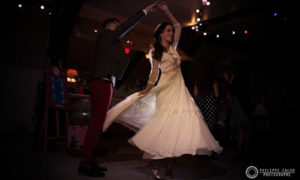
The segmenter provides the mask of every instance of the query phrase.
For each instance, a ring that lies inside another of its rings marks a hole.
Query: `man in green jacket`
[[[86,134],[82,157],[78,169],[79,174],[94,177],[105,177],[104,173],[107,169],[98,165],[93,157],[93,153],[95,149],[102,131],[102,127],[112,98],[114,84],[116,79],[120,80],[129,63],[129,58],[124,53],[124,49],[122,46],[120,39],[130,30],[145,16],[156,8],[156,6],[162,1],[157,1],[139,11],[125,22],[120,24],[118,19],[112,18],[106,20],[103,25],[104,31],[100,33],[97,40],[97,44],[95,64],[90,76],[91,107],[91,120]]]

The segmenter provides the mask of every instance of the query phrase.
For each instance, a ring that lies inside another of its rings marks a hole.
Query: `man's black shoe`
[[[78,169],[78,173],[81,175],[83,175],[91,177],[103,177],[106,175],[102,172],[101,172],[98,170],[94,168],[90,165],[86,166],[79,166]]]
[[[107,171],[107,168],[103,166],[99,166],[97,162],[92,162],[90,165],[90,167],[101,172],[106,171]]]

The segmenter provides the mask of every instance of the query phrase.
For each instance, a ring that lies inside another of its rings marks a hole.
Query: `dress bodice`
[[[179,67],[178,64],[180,60],[179,54],[177,53],[176,49],[172,46],[171,45],[168,51],[169,52],[163,52],[162,59],[161,57],[160,67],[162,74],[170,72],[175,70]]]
[[[170,46],[168,51],[167,52],[163,52],[161,59],[161,61],[154,60],[152,57],[153,56],[150,56],[151,70],[148,82],[150,84],[154,84],[158,78],[159,70],[160,68],[162,75],[161,73],[161,78],[160,82],[163,79],[169,79],[172,75],[173,73],[173,76],[175,71],[176,73],[176,70],[180,69],[179,62],[180,62],[180,58],[179,55],[176,50],[173,46]],[[152,50],[150,50],[149,54],[153,53],[152,52]]]

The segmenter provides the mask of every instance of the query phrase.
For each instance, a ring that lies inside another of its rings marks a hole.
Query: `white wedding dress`
[[[168,157],[178,157],[185,154],[200,155],[208,155],[213,151],[219,153],[222,151],[222,147],[220,147],[218,141],[216,141],[208,128],[198,107],[191,96],[185,85],[179,64],[180,59],[175,47],[170,46],[169,51],[162,54],[161,62],[154,60],[150,57],[150,61],[152,66],[151,74],[149,78],[149,83],[154,83],[158,75],[158,69],[161,69],[161,76],[157,86],[153,87],[149,92],[143,95],[136,93],[132,94],[109,110],[103,128],[105,132],[112,122],[120,123],[137,133],[128,141],[145,152],[143,158],[148,159],[160,159]],[[151,50],[149,54],[151,55]]]

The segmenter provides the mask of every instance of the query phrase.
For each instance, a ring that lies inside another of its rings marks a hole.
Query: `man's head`
[[[103,29],[107,29],[113,31],[117,29],[117,28],[120,24],[118,19],[116,18],[109,18],[105,20],[102,26],[103,26]]]

